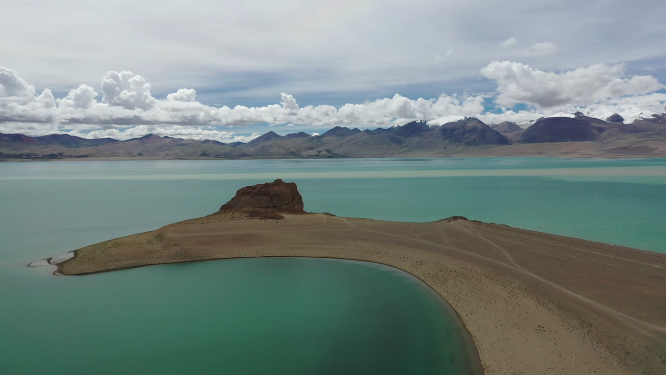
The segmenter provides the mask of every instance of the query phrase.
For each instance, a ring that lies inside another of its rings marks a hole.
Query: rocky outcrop
[[[245,214],[251,217],[263,219],[280,219],[285,218],[279,213],[294,213],[298,214],[305,213],[304,208],[304,203],[295,183],[286,183],[280,179],[273,181],[275,182],[249,186],[239,189],[234,197],[220,208],[220,212],[237,212]]]
[[[447,218],[438,220],[435,222],[444,222],[461,221],[470,221],[464,216],[452,216]]]

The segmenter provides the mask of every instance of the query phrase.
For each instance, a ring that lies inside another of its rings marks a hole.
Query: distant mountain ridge
[[[6,142],[27,144],[34,145],[55,145],[75,148],[89,146],[94,146],[117,142],[119,141],[111,138],[88,139],[64,134],[54,134],[43,136],[38,136],[32,137],[20,134],[6,134],[0,133],[0,142]]]
[[[320,135],[312,136],[303,132],[281,135],[271,131],[247,143],[236,142],[227,144],[217,141],[184,139],[148,134],[138,138],[122,141],[109,138],[89,139],[63,134],[33,137],[20,134],[0,134],[0,159],[129,158],[190,159],[309,158],[425,157],[478,156],[561,156],[582,154],[590,156],[603,155],[611,157],[666,156],[666,114],[625,124],[620,116],[610,116],[607,122],[577,113],[575,117],[554,117],[540,119],[527,129],[510,122],[489,126],[476,118],[471,117],[440,125],[430,125],[422,121],[415,121],[401,126],[363,130],[337,126]]]

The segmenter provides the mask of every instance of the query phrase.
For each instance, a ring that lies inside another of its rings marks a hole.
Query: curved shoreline
[[[634,310],[652,314],[648,320],[634,318],[635,312],[612,304],[618,296],[591,295],[576,284],[561,286],[555,275],[537,276],[546,272],[560,272],[565,279],[577,275],[575,268],[568,270],[564,268],[579,263],[588,273],[598,269],[602,282],[607,262],[613,262],[622,267],[634,267],[632,273],[625,274],[631,284],[641,282],[641,273],[659,272],[666,263],[666,256],[603,244],[500,226],[457,220],[434,223],[396,223],[308,214],[288,216],[279,222],[267,220],[252,220],[232,215],[213,215],[170,225],[155,231],[104,242],[78,250],[74,258],[57,266],[60,273],[81,275],[150,265],[218,259],[264,257],[298,257],[344,259],[377,263],[404,271],[427,285],[451,306],[472,338],[486,374],[520,371],[531,373],[585,373],[598,370],[604,373],[661,373],[659,352],[664,348],[659,338],[663,322],[648,299],[635,298]],[[536,269],[530,260],[543,261],[529,248],[542,245],[541,250],[563,255],[548,261],[565,261],[563,265]],[[504,243],[510,240],[527,242],[527,246],[512,244],[512,249]],[[632,328],[632,324],[653,335],[653,339]],[[576,297],[582,297],[608,309],[602,309]],[[587,258],[577,263],[571,260],[573,255]],[[627,290],[626,294],[640,297],[635,290]],[[623,315],[638,321],[627,321]],[[631,353],[623,358],[621,352]]]
[[[377,265],[390,268],[418,281],[424,287],[437,299],[447,312],[454,322],[459,331],[459,335],[462,342],[470,364],[471,371],[469,375],[482,375],[485,373],[478,349],[468,329],[465,325],[460,315],[452,305],[427,282],[415,275],[405,270],[392,265],[374,261],[353,259],[349,258],[329,257],[295,256],[259,256],[257,257],[239,257],[196,260],[177,262],[151,264],[105,270],[78,274],[70,276],[87,276],[95,274],[139,268],[151,266],[211,261],[220,261],[238,259],[277,258],[329,259],[327,260],[348,261],[366,263]],[[60,264],[54,264],[57,268],[52,274],[59,276],[69,276],[60,272]],[[32,266],[33,262],[27,267],[38,267],[42,265]],[[76,251],[71,251],[74,255],[71,259],[76,256]]]

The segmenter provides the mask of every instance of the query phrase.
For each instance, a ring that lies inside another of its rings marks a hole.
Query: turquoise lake
[[[265,259],[221,261],[151,267],[80,277],[53,277],[50,269],[24,267],[27,263],[115,237],[156,229],[165,224],[213,213],[241,187],[280,178],[298,183],[307,211],[386,220],[422,222],[458,215],[478,220],[666,253],[666,159],[606,160],[574,160],[543,158],[481,158],[477,159],[351,159],[317,160],[60,162],[0,163],[0,372],[11,374],[67,374],[76,373],[119,374],[197,374],[420,373],[464,373],[468,370],[458,328],[443,303],[422,283],[399,271],[369,263],[310,259]]]

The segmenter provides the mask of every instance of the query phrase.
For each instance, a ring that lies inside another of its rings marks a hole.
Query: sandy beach
[[[158,264],[242,257],[321,257],[360,260],[383,264],[403,270],[421,279],[449,302],[459,315],[475,342],[486,374],[664,374],[666,370],[666,255],[599,243],[461,219],[449,219],[427,223],[402,223],[338,217],[327,214],[283,214],[283,220],[265,220],[248,217],[242,213],[226,212],[177,223],[153,231],[107,241],[77,250],[75,257],[58,265],[58,272],[67,275],[81,275]]]

